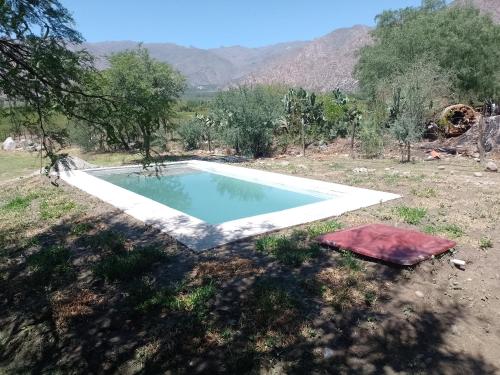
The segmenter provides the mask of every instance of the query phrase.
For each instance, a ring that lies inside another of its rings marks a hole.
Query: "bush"
[[[371,121],[364,121],[362,124],[359,136],[361,141],[361,145],[362,151],[365,157],[369,158],[373,158],[378,157],[383,153],[383,136],[381,131],[381,127]]]
[[[178,130],[178,133],[182,140],[183,146],[185,150],[192,150],[199,149],[203,138],[203,129],[202,125],[198,119],[193,118],[181,124]]]

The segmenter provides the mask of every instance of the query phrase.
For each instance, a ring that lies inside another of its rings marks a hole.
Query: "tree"
[[[280,99],[272,90],[266,87],[259,86],[254,88],[242,87],[233,89],[219,93],[215,99],[213,107],[213,119],[218,123],[220,136],[224,142],[235,149],[238,154],[249,154],[255,157],[267,156],[271,153],[273,142],[273,134],[275,130],[277,121],[282,113]]]
[[[420,140],[425,130],[426,120],[433,115],[436,108],[441,107],[449,93],[449,79],[436,65],[426,61],[420,61],[410,67],[403,73],[386,82],[384,86],[379,89],[378,96],[390,106],[390,130],[396,139],[400,142],[402,161],[410,162],[411,157],[411,143]]]
[[[173,113],[173,107],[185,87],[184,78],[167,64],[156,61],[150,57],[147,50],[143,48],[113,54],[109,58],[110,67],[101,76],[97,77],[98,81],[95,85],[101,88],[104,94],[113,98],[114,106],[103,112],[102,103],[95,103],[92,113],[96,114],[101,111],[102,123],[110,141],[120,143],[126,148],[130,140],[138,137],[141,141],[141,149],[144,154],[146,162],[151,161],[151,145],[161,127],[167,128]]]
[[[323,104],[325,115],[325,119],[331,134],[336,136],[338,135],[344,137],[350,132],[351,137],[351,154],[354,150],[354,140],[362,118],[362,114],[356,101],[343,93],[339,89],[335,89],[324,101]]]
[[[70,14],[58,0],[33,1],[29,0],[2,0],[0,6],[0,93],[6,97],[10,106],[20,110],[16,113],[26,114],[24,125],[37,129],[40,134],[45,152],[54,164],[57,157],[51,146],[54,141],[60,142],[65,134],[52,134],[46,130],[46,122],[56,113],[63,113],[68,116],[76,116],[75,109],[81,99],[89,96],[82,89],[82,84],[88,74],[93,71],[92,59],[87,52],[67,49],[69,45],[78,46],[84,39],[73,27],[73,20]]]
[[[294,134],[292,133],[299,134],[303,155],[305,155],[306,148],[308,144],[307,133],[313,134],[315,131],[314,125],[319,126],[323,119],[322,105],[316,101],[316,95],[301,88],[297,89],[291,88],[283,99],[285,110],[285,115],[288,133]]]
[[[380,83],[398,75],[404,74],[408,68],[421,60],[435,61],[440,69],[449,75],[452,87],[460,98],[469,100],[482,99],[495,95],[500,87],[500,26],[496,25],[489,16],[480,14],[479,10],[469,7],[447,7],[444,0],[427,0],[419,7],[384,12],[377,17],[377,26],[373,32],[374,44],[362,48],[355,73],[360,82],[361,89],[373,99]]]

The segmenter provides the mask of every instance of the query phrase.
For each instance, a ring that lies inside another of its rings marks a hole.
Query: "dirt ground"
[[[349,227],[367,223],[382,223],[416,229],[452,239],[458,243],[454,251],[412,267],[397,267],[329,249],[313,250],[313,235],[324,231],[332,222],[309,225],[239,242],[196,255],[170,238],[95,199],[64,184],[54,187],[46,178],[32,177],[0,185],[0,373],[50,373],[191,374],[195,373],[328,374],[500,374],[500,173],[487,173],[471,158],[449,156],[437,161],[419,161],[402,165],[396,158],[354,160],[343,154],[324,152],[302,157],[291,156],[245,162],[244,166],[397,193],[404,198],[335,217],[334,225]],[[289,254],[265,250],[270,238],[287,239],[290,253],[305,252],[290,260]],[[453,257],[467,262],[462,270],[449,263]]]

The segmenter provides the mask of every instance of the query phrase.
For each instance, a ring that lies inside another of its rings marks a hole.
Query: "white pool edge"
[[[161,166],[182,165],[241,179],[296,191],[305,191],[336,195],[332,199],[291,209],[231,221],[216,225],[212,225],[179,211],[86,173],[90,171],[125,169],[132,171],[143,167],[139,165],[98,168],[61,172],[60,176],[65,182],[122,210],[129,215],[170,235],[194,251],[203,251],[260,234],[338,216],[344,213],[399,198],[400,195],[310,179],[214,162],[192,160],[186,161],[165,163]]]

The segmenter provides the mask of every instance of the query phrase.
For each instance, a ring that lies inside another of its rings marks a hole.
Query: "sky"
[[[201,48],[215,48],[223,46],[241,45],[248,47],[257,47],[282,42],[300,40],[310,40],[326,34],[338,28],[352,26],[356,24],[374,25],[374,17],[385,9],[392,9],[419,5],[422,0],[222,0],[62,0],[63,5],[73,14],[77,28],[89,42],[126,40],[142,42],[168,42]]]

